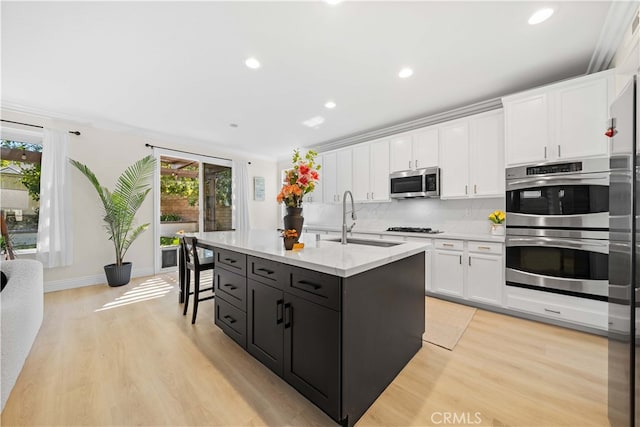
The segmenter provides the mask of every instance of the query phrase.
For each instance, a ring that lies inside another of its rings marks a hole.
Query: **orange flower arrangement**
[[[288,207],[301,207],[303,196],[315,189],[315,183],[319,181],[319,176],[318,171],[322,166],[315,164],[316,151],[309,150],[303,158],[299,153],[299,149],[295,149],[292,159],[293,168],[286,171],[282,188],[277,196],[277,203],[284,203]]]

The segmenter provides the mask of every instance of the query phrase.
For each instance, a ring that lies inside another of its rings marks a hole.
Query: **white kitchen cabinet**
[[[502,305],[502,293],[504,282],[504,269],[502,251],[502,244],[471,241],[468,244],[467,277],[467,297],[472,300],[494,305]]]
[[[504,153],[503,116],[502,109],[472,116],[442,125],[440,131],[441,198],[500,197],[504,195]]]
[[[440,129],[440,157],[441,179],[441,198],[464,198],[469,196],[468,188],[469,182],[469,159],[468,155],[469,143],[469,123],[465,120],[459,120],[443,125]]]
[[[389,200],[389,143],[386,139],[358,145],[353,148],[353,194],[355,200],[361,202],[384,201]]]
[[[464,254],[462,241],[453,241],[435,240],[435,248],[433,252],[433,273],[432,271],[433,283],[432,290],[435,292],[458,297],[464,297],[464,267],[463,260]]]
[[[608,114],[608,106],[613,94],[613,71],[601,72],[508,96],[502,99],[505,113],[505,129],[506,165],[510,166],[531,163],[609,155],[608,139],[603,135]]]
[[[344,191],[348,190],[352,190],[352,175],[353,171],[352,158],[353,149],[346,149],[323,154],[323,172],[321,177],[324,181],[322,186],[323,188],[323,203],[341,203]]]
[[[394,172],[408,170],[412,170],[429,167],[437,167],[439,163],[439,135],[437,126],[432,126],[407,133],[392,137],[389,143],[390,156],[389,167],[390,172]]]
[[[320,179],[315,185],[314,191],[305,195],[302,202],[309,203],[323,203],[323,193],[324,173],[324,169],[322,168],[323,162],[323,156],[316,156],[315,164],[321,167],[319,171]]]

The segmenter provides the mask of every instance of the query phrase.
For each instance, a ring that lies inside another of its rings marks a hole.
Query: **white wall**
[[[265,202],[250,201],[250,220],[253,228],[276,228],[279,214],[275,198],[278,190],[276,186],[276,160],[252,158],[215,146],[191,142],[154,139],[128,132],[110,130],[59,120],[2,110],[2,119],[80,131],[82,136],[70,136],[69,157],[86,164],[95,172],[103,185],[112,188],[117,178],[125,168],[137,160],[153,152],[144,143],[175,149],[196,152],[206,155],[223,157],[252,162],[249,168],[249,181],[254,176],[265,176]],[[114,262],[114,256],[111,242],[106,239],[101,218],[101,212],[96,193],[85,177],[73,168],[71,172],[73,184],[72,191],[73,203],[74,261],[71,267],[45,269],[45,289],[54,290],[105,282],[103,269],[104,265]],[[133,276],[153,274],[154,262],[153,197],[148,197],[138,214],[139,223],[151,223],[150,228],[139,237],[126,255],[125,260],[133,262]]]

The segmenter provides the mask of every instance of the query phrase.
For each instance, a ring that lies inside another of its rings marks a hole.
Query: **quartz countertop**
[[[305,248],[288,251],[284,249],[283,240],[279,232],[272,230],[251,230],[249,231],[232,231],[188,233],[198,238],[200,242],[213,246],[283,263],[313,270],[342,277],[348,277],[423,252],[428,246],[427,242],[409,242],[398,240],[399,245],[390,247],[380,247],[355,244],[343,245],[339,242],[333,242],[325,240],[318,240],[316,234],[303,232],[300,241],[305,244]]]
[[[436,234],[403,232],[392,232],[380,229],[360,228],[356,226],[352,231],[353,234],[366,234],[405,237],[414,237],[428,239],[443,239],[466,240],[476,240],[488,242],[494,242],[501,243],[505,242],[505,235],[493,235],[488,233],[470,232],[451,232],[445,231]],[[328,225],[313,225],[309,224],[304,226],[304,230],[309,230],[327,232],[341,232],[339,227]]]

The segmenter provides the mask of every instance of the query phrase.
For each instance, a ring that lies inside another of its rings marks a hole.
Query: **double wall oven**
[[[607,301],[608,289],[609,218],[609,157],[561,163],[548,163],[510,168],[506,171],[506,209],[507,213],[506,254],[506,285]]]

